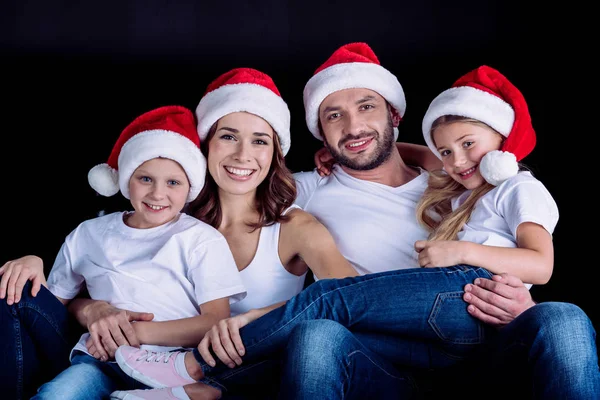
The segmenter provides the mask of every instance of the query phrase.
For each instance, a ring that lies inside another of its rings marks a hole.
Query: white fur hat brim
[[[118,172],[106,164],[101,164],[92,168],[88,174],[88,182],[100,195],[111,196],[120,191],[125,198],[130,199],[129,190],[129,182],[133,173],[140,165],[149,160],[159,157],[171,159],[179,163],[184,170],[190,182],[190,189],[187,202],[194,200],[203,188],[206,174],[206,159],[195,144],[180,134],[175,132],[164,130],[149,130],[137,134],[132,137],[123,145],[118,158]]]
[[[346,89],[361,88],[375,91],[394,107],[402,118],[406,109],[406,102],[403,89],[396,76],[378,64],[359,62],[336,64],[324,69],[313,76],[306,84],[303,94],[306,122],[309,130],[318,140],[323,140],[318,128],[319,116],[319,109],[322,102],[326,97],[335,92]],[[398,135],[398,129],[394,128],[395,140]]]
[[[278,135],[283,154],[285,156],[291,147],[290,124],[290,112],[286,103],[282,98],[269,89],[257,84],[245,83],[224,85],[206,94],[199,103],[196,109],[196,114],[198,122],[198,131],[201,141],[205,140],[212,125],[224,116],[236,112],[247,112],[258,116],[267,121]]]
[[[436,97],[431,103],[423,119],[422,126],[423,137],[427,145],[436,156],[441,159],[441,157],[433,141],[431,130],[433,123],[440,117],[450,115],[460,116],[475,119],[488,125],[501,134],[506,137],[509,135],[513,125],[515,116],[514,111],[510,105],[500,98],[482,90],[467,86],[463,86],[448,89]]]

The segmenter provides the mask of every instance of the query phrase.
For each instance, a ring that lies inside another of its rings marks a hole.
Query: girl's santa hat
[[[452,115],[476,119],[486,124],[501,134],[506,138],[501,149],[490,152],[483,157],[479,165],[480,173],[486,181],[493,185],[498,185],[507,179],[517,174],[519,169],[518,162],[525,157],[534,149],[536,142],[536,136],[526,102],[521,92],[503,75],[495,69],[485,65],[479,67],[460,78],[448,89],[436,97],[429,106],[422,123],[422,128],[425,141],[429,147],[437,157],[442,158],[432,140],[431,128],[436,119],[443,116]]]
[[[284,157],[289,150],[291,144],[290,129],[290,113],[288,107],[273,81],[268,75],[252,68],[236,68],[225,73],[214,80],[208,87],[196,109],[196,114],[198,121],[197,129],[201,140],[205,140],[212,125],[224,116],[236,112],[247,112],[258,116],[267,121],[278,135]]]
[[[319,116],[319,108],[323,100],[332,93],[346,89],[361,88],[375,91],[394,107],[402,118],[406,109],[406,102],[403,89],[396,76],[380,65],[378,58],[367,43],[358,42],[344,45],[335,51],[327,61],[318,68],[305,86],[303,94],[304,101],[306,122],[309,130],[318,140],[323,140],[318,128]],[[394,139],[396,140],[399,132],[397,128],[394,128]]]
[[[190,191],[186,202],[194,200],[200,192],[204,184],[206,172],[206,160],[199,148],[200,142],[196,129],[196,125],[192,111],[182,106],[164,106],[145,113],[138,117],[123,130],[112,150],[107,163],[97,165],[88,172],[88,180],[91,187],[103,196],[112,196],[120,190],[124,197],[129,199],[129,181],[134,171],[143,163],[157,157],[167,158],[178,162],[184,170],[190,182]]]

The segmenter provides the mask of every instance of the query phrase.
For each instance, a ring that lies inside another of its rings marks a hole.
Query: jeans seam
[[[15,317],[14,324],[16,347],[17,379],[17,398],[21,398],[23,394],[24,370],[22,341],[20,325],[20,321],[17,316],[17,311],[16,307],[12,307],[11,314]]]
[[[380,275],[370,277],[361,281],[348,284],[342,287],[338,287],[321,294],[303,309],[297,313],[295,317],[291,319],[285,324],[279,327],[276,331],[272,332],[255,343],[254,343],[245,347],[252,348],[260,344],[286,327],[298,318],[310,308],[323,298],[340,290],[358,285],[360,285],[375,279],[388,279],[396,274],[386,274],[382,276]],[[446,275],[450,273],[465,273],[471,271],[475,271],[481,267],[472,267],[467,271],[463,268],[455,268],[451,270],[454,267],[446,267],[442,268],[425,270],[432,274],[442,273]],[[417,271],[403,274],[409,275],[418,273],[420,274],[424,272],[421,268]]]

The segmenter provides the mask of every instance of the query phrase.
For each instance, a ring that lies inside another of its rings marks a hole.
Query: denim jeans
[[[413,340],[423,345],[419,353],[398,351],[393,362],[408,365],[417,365],[428,368],[440,368],[453,365],[473,353],[493,330],[469,315],[462,297],[464,285],[479,277],[489,278],[491,274],[485,269],[467,266],[457,266],[445,268],[409,269],[391,271],[351,278],[319,280],[292,298],[283,306],[274,310],[239,330],[246,348],[245,363],[263,360],[284,350],[293,330],[304,321],[325,319],[334,321],[353,331],[386,335],[401,341]],[[219,362],[216,367],[211,367],[199,359],[208,380],[215,377],[218,381],[221,374],[227,374],[228,367]],[[196,359],[201,358],[195,350]]]
[[[40,387],[37,394],[33,396],[32,400],[52,399],[91,400],[108,399],[112,391],[119,390],[147,389],[148,387],[128,376],[122,371],[116,362],[104,362],[77,350],[72,357],[70,366],[53,379]]]
[[[31,285],[29,281],[24,287],[21,299],[18,303],[9,306],[4,299],[0,301],[0,342],[2,357],[2,371],[0,379],[0,391],[2,398],[11,399],[29,398],[40,384],[52,378],[69,365],[69,354],[81,332],[75,320],[70,317],[65,306],[50,292],[43,285],[36,297],[31,297]]]

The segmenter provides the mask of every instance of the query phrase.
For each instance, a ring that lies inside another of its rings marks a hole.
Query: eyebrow
[[[456,139],[454,142],[458,142],[463,140],[469,136],[473,135],[469,133],[466,134]],[[439,146],[441,147],[437,147],[437,150],[444,148],[443,146]]]
[[[239,133],[239,130],[237,129],[225,126],[219,128],[218,131],[223,130],[230,131],[228,132],[235,133]],[[263,132],[253,132],[253,135],[256,136],[263,137],[265,136],[270,138],[272,136],[267,133]]]
[[[358,105],[362,104],[369,101],[375,101],[378,99],[374,96],[372,95],[368,95],[356,101],[355,104]],[[325,114],[330,112],[339,110],[341,108],[338,106],[330,106],[323,109],[322,114]]]

